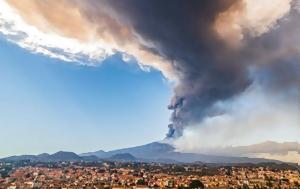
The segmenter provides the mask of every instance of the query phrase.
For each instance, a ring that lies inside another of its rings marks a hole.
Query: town
[[[0,176],[0,189],[36,188],[96,188],[100,189],[105,188],[196,188],[300,188],[300,173],[299,168],[287,165],[283,166],[273,164],[261,165],[248,164],[240,165],[222,165],[188,164],[172,164],[131,162],[61,162],[35,163],[25,161],[21,162],[4,162],[0,163],[2,173]],[[5,168],[10,170],[5,175],[3,172]]]

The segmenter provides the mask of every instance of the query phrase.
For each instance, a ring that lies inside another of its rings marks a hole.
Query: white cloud
[[[286,16],[290,12],[292,5],[293,0],[262,0],[258,1],[248,0],[244,0],[237,3],[233,4],[233,6],[227,10],[219,14],[216,20],[215,25],[215,29],[220,36],[225,40],[231,44],[236,45],[247,35],[254,37],[256,37],[268,32],[270,30],[276,26],[278,21]]]
[[[107,18],[94,23],[80,13],[81,9],[80,4],[66,7],[65,13],[57,11],[48,13],[46,9],[57,9],[56,3],[51,3],[43,10],[36,8],[36,1],[30,1],[20,5],[18,1],[14,2],[16,7],[14,7],[4,1],[0,1],[0,31],[7,39],[28,50],[34,53],[38,53],[46,55],[53,58],[57,58],[66,61],[73,62],[77,62],[88,65],[94,65],[99,63],[103,60],[117,52],[123,53],[126,61],[128,57],[135,58],[143,70],[148,71],[147,67],[152,67],[162,72],[164,76],[175,81],[176,79],[171,66],[168,61],[161,57],[145,50],[140,47],[144,42],[137,37],[132,32],[126,30],[126,26],[121,25],[104,13],[100,13]],[[51,20],[54,14],[59,15],[60,20]],[[38,13],[34,13],[34,11],[45,11],[46,17]],[[27,11],[28,7],[33,8],[33,10]],[[68,22],[68,19],[73,19],[73,22]],[[66,24],[61,28],[61,22]],[[73,18],[69,18],[65,16],[74,16]],[[35,17],[39,17],[37,22]],[[66,0],[62,2],[68,3]],[[15,9],[17,7],[20,9]],[[68,13],[71,15],[66,15]]]
[[[286,154],[276,154],[262,153],[253,155],[256,157],[265,158],[271,159],[278,160],[286,162],[292,162],[300,164],[300,154],[295,151],[290,151]]]
[[[32,25],[27,24],[22,18],[21,16],[17,14],[15,10],[10,7],[5,1],[0,1],[0,32],[8,38],[9,40],[14,42],[20,46],[31,51],[32,52],[44,54],[54,58],[58,58],[67,61],[79,61],[83,58],[89,60],[102,60],[109,56],[113,54],[113,48],[107,44],[99,42],[91,41],[83,43],[76,39],[72,38],[65,37],[52,32],[46,33],[39,30],[39,29]],[[81,63],[89,63],[87,60]]]
[[[234,150],[239,149],[234,147],[245,146],[260,143],[267,141],[275,141],[280,142],[293,141],[300,142],[300,112],[298,104],[281,98],[262,90],[257,84],[254,84],[245,91],[242,95],[228,101],[216,104],[216,107],[220,108],[226,113],[216,116],[206,118],[201,124],[192,126],[185,129],[182,137],[175,140],[174,144],[179,151],[183,151],[203,153],[233,155],[245,155],[246,152],[242,153]],[[260,151],[260,157],[264,153]],[[265,153],[270,152],[267,149]]]

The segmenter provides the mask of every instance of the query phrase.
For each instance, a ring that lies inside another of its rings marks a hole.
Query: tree
[[[190,184],[189,185],[190,188],[197,189],[203,189],[204,188],[204,184],[199,180],[192,180]]]
[[[244,183],[243,185],[243,189],[249,189],[249,186],[248,185]]]
[[[146,184],[144,180],[143,179],[139,179],[136,183],[138,185],[145,185]]]
[[[272,180],[267,180],[266,185],[270,188],[274,187],[273,186],[272,182],[270,181]]]

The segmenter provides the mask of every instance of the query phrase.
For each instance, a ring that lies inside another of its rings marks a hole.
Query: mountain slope
[[[121,154],[116,154],[111,156],[109,159],[109,160],[120,161],[135,161],[138,159],[129,153],[119,153]]]
[[[93,152],[89,152],[80,154],[80,156],[90,156],[91,155],[96,156],[102,158],[106,158],[108,156],[106,152],[102,150],[100,150]]]
[[[148,144],[134,147],[115,150],[110,151],[106,152],[101,150],[99,151],[86,153],[78,155],[72,152],[65,152],[61,151],[50,155],[45,153],[38,155],[31,155],[13,156],[1,159],[3,161],[16,161],[25,160],[45,162],[70,161],[97,161],[101,159],[115,161],[138,161],[153,162],[176,163],[180,163],[178,162],[187,163],[199,162],[210,163],[262,163],[269,162],[282,163],[281,161],[258,158],[236,157],[225,156],[209,155],[200,154],[192,153],[188,153],[176,152],[174,147],[170,145],[165,143],[154,142]]]
[[[69,161],[74,161],[72,162],[79,161],[83,161],[81,160],[88,161],[96,161],[100,159],[95,156],[88,156],[82,157],[72,152],[68,152],[60,151],[50,155],[46,153],[41,154],[37,155],[30,155],[12,156],[1,159],[0,160],[3,161],[17,161],[26,160],[44,162],[50,162]]]
[[[61,151],[57,152],[53,154],[48,156],[49,157],[45,157],[44,156],[45,160],[54,161],[80,161],[82,158],[76,154],[72,152],[68,152]]]
[[[115,150],[109,151],[107,152],[101,151],[101,153],[96,152],[92,152],[83,154],[84,155],[94,155],[100,158],[107,158],[116,154],[128,153],[136,157],[136,158],[148,161],[162,161],[169,162],[167,161],[181,162],[190,163],[200,161],[207,163],[252,163],[269,162],[273,162],[280,163],[280,161],[266,159],[260,158],[235,157],[224,156],[204,155],[205,154],[188,153],[174,152],[175,148],[171,145],[164,143],[154,142],[148,144],[134,147]]]

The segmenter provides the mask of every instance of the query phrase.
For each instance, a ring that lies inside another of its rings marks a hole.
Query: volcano
[[[101,159],[106,159],[117,154],[130,154],[140,160],[154,162],[168,162],[172,163],[176,162],[189,163],[197,162],[212,163],[256,163],[271,162],[280,163],[280,161],[261,158],[236,157],[226,156],[218,156],[201,154],[193,153],[189,153],[177,152],[173,146],[169,144],[165,143],[157,142],[153,142],[151,143],[134,147],[120,149],[104,152],[106,151],[100,150],[95,152],[91,152],[80,154],[80,156],[96,156]]]

